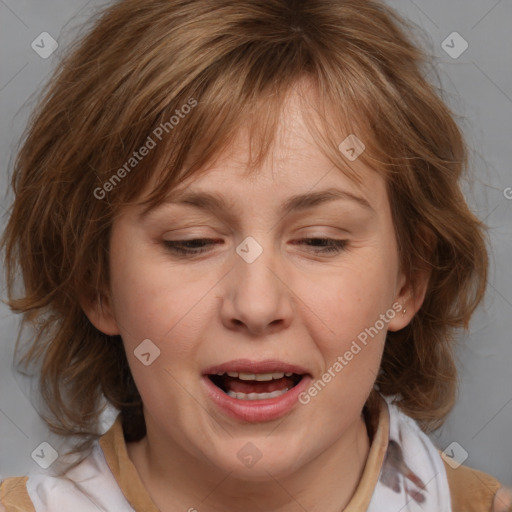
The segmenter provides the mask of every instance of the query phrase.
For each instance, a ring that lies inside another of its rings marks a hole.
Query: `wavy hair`
[[[304,79],[313,84],[318,101],[313,107],[321,126],[310,123],[315,139],[339,170],[357,181],[358,177],[337,146],[350,133],[365,142],[366,149],[360,158],[385,178],[398,243],[401,267],[413,283],[418,272],[426,270],[431,275],[424,303],[407,328],[388,333],[377,383],[382,394],[399,396],[398,405],[426,429],[440,425],[455,401],[457,383],[453,352],[455,329],[468,327],[469,319],[486,292],[487,254],[483,224],[470,212],[459,186],[467,165],[467,148],[454,116],[426,75],[429,58],[412,36],[414,28],[381,2],[372,0],[164,0],[122,0],[102,10],[59,64],[31,118],[13,167],[12,185],[15,197],[3,238],[9,307],[37,328],[21,359],[22,363],[39,362],[40,390],[46,406],[45,419],[55,433],[88,437],[96,435],[104,398],[121,411],[126,440],[138,440],[146,434],[141,400],[130,372],[120,336],[103,335],[90,323],[80,305],[80,295],[92,300],[109,288],[109,239],[113,219],[123,206],[138,201],[141,191],[152,185],[147,207],[159,205],[166,193],[189,176],[196,175],[232,142],[242,126],[251,128],[251,171],[256,171],[270,149],[286,95]],[[141,160],[129,160],[150,146],[149,139],[155,143]],[[22,293],[14,293],[18,276],[22,281]]]

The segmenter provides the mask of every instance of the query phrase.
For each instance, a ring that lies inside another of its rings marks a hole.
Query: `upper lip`
[[[301,375],[309,374],[308,370],[300,366],[273,359],[269,359],[261,361],[254,361],[247,359],[239,359],[206,368],[203,372],[204,375],[210,375],[220,373],[234,372],[253,373],[253,374],[279,372],[288,373],[293,373]]]

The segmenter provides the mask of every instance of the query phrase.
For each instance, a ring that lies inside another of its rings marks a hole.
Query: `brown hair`
[[[120,337],[102,334],[90,323],[79,304],[79,294],[92,300],[109,288],[108,245],[112,221],[122,206],[134,202],[154,180],[149,206],[157,205],[168,191],[189,176],[196,175],[229,145],[245,122],[256,154],[249,168],[255,171],[269,150],[287,93],[304,79],[315,85],[318,102],[313,106],[324,130],[311,126],[311,131],[339,170],[359,179],[337,146],[348,134],[355,134],[367,146],[360,158],[385,177],[396,230],[402,269],[413,282],[417,271],[428,270],[431,275],[424,303],[409,325],[398,332],[388,332],[378,384],[383,395],[400,395],[399,406],[426,428],[439,425],[455,402],[456,372],[452,350],[454,328],[465,328],[486,287],[487,257],[482,223],[469,211],[458,184],[466,165],[466,148],[454,117],[425,76],[426,57],[409,33],[410,26],[382,3],[369,0],[237,0],[123,0],[102,11],[94,25],[57,68],[30,123],[15,163],[12,184],[16,197],[3,238],[10,308],[29,322],[37,322],[37,331],[21,361],[40,362],[40,389],[48,409],[45,418],[55,433],[95,435],[103,396],[121,411],[127,440],[141,439],[145,432],[140,398],[132,378]],[[25,293],[14,298],[15,279],[20,269]],[[152,146],[142,159],[130,160],[143,147]],[[184,163],[193,154],[193,163],[185,168]]]

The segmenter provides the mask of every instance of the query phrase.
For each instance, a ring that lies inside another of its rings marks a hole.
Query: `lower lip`
[[[308,386],[311,380],[310,376],[303,376],[300,382],[281,396],[269,399],[255,400],[242,400],[231,397],[224,392],[212,382],[208,376],[204,376],[203,381],[206,386],[208,395],[219,408],[232,417],[247,422],[261,422],[275,420],[289,413],[298,403],[298,397]]]

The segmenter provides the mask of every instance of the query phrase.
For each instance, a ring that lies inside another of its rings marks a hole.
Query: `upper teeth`
[[[250,380],[265,381],[269,381],[273,379],[280,379],[285,376],[289,377],[294,374],[291,372],[285,372],[263,373],[259,374],[240,372],[227,372],[228,376],[238,378],[242,380]],[[225,372],[218,372],[217,375],[224,375]]]

